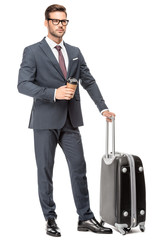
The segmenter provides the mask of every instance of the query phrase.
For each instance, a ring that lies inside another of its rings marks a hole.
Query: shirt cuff
[[[105,109],[101,111],[101,113],[102,115],[104,111],[109,111],[109,109]]]
[[[56,102],[56,90],[58,89],[55,89],[54,96],[54,102]]]

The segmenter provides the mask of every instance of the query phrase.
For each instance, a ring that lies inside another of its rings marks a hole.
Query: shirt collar
[[[62,50],[64,48],[64,44],[63,40],[59,43],[61,44],[58,44],[56,43],[47,36],[46,35],[46,40],[51,49],[56,48],[54,47],[58,45],[61,46]]]

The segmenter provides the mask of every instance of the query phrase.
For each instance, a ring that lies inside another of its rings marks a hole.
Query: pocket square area
[[[78,60],[78,56],[77,58],[73,58],[73,61]]]

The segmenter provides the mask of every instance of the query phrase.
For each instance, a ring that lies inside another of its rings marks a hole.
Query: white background
[[[44,10],[53,3],[59,3],[66,6],[70,22],[64,40],[68,43],[79,47],[83,54],[90,69],[98,84],[110,110],[116,113],[116,150],[129,153],[137,154],[143,161],[145,171],[147,195],[147,210],[146,233],[141,233],[138,229],[125,236],[126,239],[144,239],[158,235],[159,221],[159,207],[160,199],[158,195],[159,189],[160,161],[159,156],[160,116],[159,109],[160,99],[159,95],[160,63],[160,2],[155,0],[100,0],[96,1],[88,0],[75,1],[71,0],[59,1],[17,0],[1,2],[1,12],[0,16],[1,32],[0,57],[1,65],[0,97],[1,127],[0,133],[1,139],[0,186],[0,239],[38,239],[38,240],[51,238],[45,234],[45,223],[38,200],[36,168],[33,143],[33,132],[27,128],[33,99],[19,94],[17,88],[18,71],[22,58],[23,49],[30,44],[40,41],[47,33],[44,23]],[[81,87],[82,106],[85,126],[80,128],[87,165],[88,182],[92,209],[99,221],[99,185],[101,160],[105,147],[105,120],[101,115],[87,93]],[[57,204],[58,224],[61,229],[63,240],[72,237],[78,239],[114,239],[123,237],[115,231],[110,236],[76,232],[78,218],[72,196],[67,166],[62,150],[58,147],[56,153],[54,175],[53,179],[55,200]]]

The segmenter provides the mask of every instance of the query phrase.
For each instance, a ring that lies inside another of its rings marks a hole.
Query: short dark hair
[[[50,5],[46,10],[45,13],[45,17],[46,21],[50,16],[49,15],[50,12],[61,11],[59,12],[64,12],[66,15],[67,16],[66,8],[64,6],[56,4],[52,4],[54,5]]]

